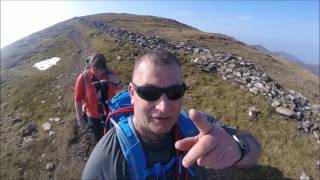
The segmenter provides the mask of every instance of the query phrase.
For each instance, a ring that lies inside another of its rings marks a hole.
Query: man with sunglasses
[[[132,130],[138,137],[141,143],[146,161],[147,167],[155,170],[162,166],[163,169],[157,178],[175,179],[177,178],[188,179],[204,179],[204,173],[206,168],[219,170],[227,167],[248,167],[254,165],[260,156],[260,145],[253,136],[247,133],[227,127],[217,122],[210,116],[192,109],[188,113],[190,119],[196,127],[199,132],[198,136],[176,139],[177,122],[183,103],[183,98],[186,88],[185,82],[183,82],[181,69],[177,58],[166,50],[158,49],[149,52],[144,55],[135,62],[133,71],[132,80],[128,87],[129,94],[131,98],[131,104],[133,105],[134,113],[128,120],[133,125]],[[125,157],[120,147],[115,128],[112,128],[101,140],[94,149],[86,165],[82,178],[87,179],[133,179]],[[186,174],[182,176],[179,172],[179,160],[176,159],[177,166],[166,168],[168,161],[178,152],[182,152],[185,154],[182,160],[182,165],[186,168],[191,167],[194,173],[190,173],[189,169],[185,170]],[[155,177],[148,177],[145,179],[155,179]]]

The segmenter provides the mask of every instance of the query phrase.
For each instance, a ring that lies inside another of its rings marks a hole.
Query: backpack
[[[182,166],[182,162],[183,154],[177,150],[175,157],[172,157],[168,163],[163,165],[159,163],[155,163],[152,168],[147,169],[145,156],[139,139],[134,130],[131,118],[133,114],[133,107],[131,104],[131,100],[127,89],[122,91],[112,98],[108,103],[110,111],[108,117],[107,115],[106,121],[109,125],[110,129],[113,125],[116,129],[116,135],[120,145],[122,151],[127,162],[128,167],[131,179],[136,179],[141,180],[145,179],[149,176],[155,176],[159,179],[165,179],[166,173],[174,167],[174,163],[177,167],[177,179],[181,179],[183,172],[185,172],[185,179],[190,175],[194,176],[194,174],[190,167],[187,169]],[[179,116],[178,122],[178,126],[175,126],[176,139],[178,136],[183,137],[189,137],[197,135],[199,132],[195,126],[189,118],[186,112],[182,111]]]

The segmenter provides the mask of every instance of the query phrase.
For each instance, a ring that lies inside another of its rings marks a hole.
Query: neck
[[[165,137],[166,137],[167,134],[158,134],[154,133],[148,129],[143,126],[137,121],[135,116],[133,116],[133,123],[135,130],[140,138],[145,142],[149,142],[154,143],[158,142]]]

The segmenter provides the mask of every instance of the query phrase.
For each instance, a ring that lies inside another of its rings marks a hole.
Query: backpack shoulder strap
[[[138,138],[132,129],[131,117],[128,118],[117,123],[112,120],[114,119],[110,119],[116,129],[116,134],[122,151],[127,162],[128,167],[131,178],[132,179],[137,179],[141,180],[145,179],[144,172],[146,168],[146,162],[144,153],[140,142]]]
[[[150,176],[154,176],[158,178],[156,179],[161,179],[165,178],[167,172],[172,169],[176,161],[176,157],[172,157],[167,164],[162,165],[161,163],[155,163],[152,168],[147,169],[145,155],[140,141],[135,133],[133,129],[132,119],[131,116],[126,119],[122,120],[117,123],[112,119],[110,119],[114,125],[116,129],[116,134],[122,151],[127,162],[128,167],[130,175],[132,180],[138,180],[136,179],[143,180]]]
[[[88,73],[86,68],[83,72],[83,81],[85,86],[87,86],[88,82]]]
[[[88,83],[88,69],[90,65],[90,62],[91,56],[89,56],[85,59],[84,66],[83,74],[84,78],[84,81],[85,87]]]

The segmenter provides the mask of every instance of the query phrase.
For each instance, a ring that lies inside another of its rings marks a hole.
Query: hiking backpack
[[[155,176],[159,179],[165,179],[166,173],[173,168],[174,164],[175,164],[177,168],[177,172],[176,179],[181,179],[184,170],[185,174],[184,177],[187,179],[189,175],[195,176],[191,168],[187,168],[187,169],[182,166],[182,160],[183,156],[182,152],[176,151],[176,156],[171,158],[167,164],[155,163],[152,168],[147,168],[147,164],[140,140],[134,130],[131,118],[133,114],[133,107],[131,104],[131,100],[127,89],[122,91],[112,98],[108,103],[110,111],[106,121],[109,125],[108,129],[114,126],[116,129],[116,135],[125,158],[126,159],[131,179],[140,180],[146,179],[149,176]],[[178,121],[175,127],[176,139],[178,136],[183,137],[187,137],[196,136],[199,132],[193,123],[189,118],[186,111],[180,112]]]

